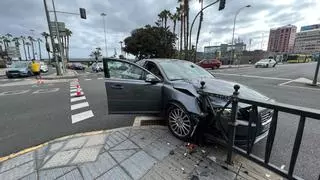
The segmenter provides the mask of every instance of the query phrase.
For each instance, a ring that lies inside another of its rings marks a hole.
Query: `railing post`
[[[231,164],[232,164],[232,154],[234,142],[235,137],[236,123],[238,108],[238,98],[239,92],[237,91],[241,88],[240,87],[239,85],[234,85],[234,90],[232,98],[232,108],[231,117],[228,123],[228,151],[226,163]]]

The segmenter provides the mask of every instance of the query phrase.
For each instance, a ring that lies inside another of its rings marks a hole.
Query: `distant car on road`
[[[271,67],[275,67],[277,63],[275,60],[271,59],[263,59],[259,60],[259,61],[255,63],[255,67],[257,68],[260,67],[264,67],[266,68]]]
[[[235,83],[215,78],[212,74],[192,62],[172,59],[144,59],[134,63],[128,61],[116,59],[105,59],[107,66],[104,71],[106,77],[105,84],[107,93],[108,109],[109,114],[122,114],[126,113],[135,114],[159,114],[163,115],[168,123],[169,130],[178,138],[184,140],[188,140],[200,121],[208,123],[204,132],[209,133],[218,132],[218,134],[225,134],[227,129],[229,119],[231,118],[231,105],[221,112],[221,108],[225,106],[234,91],[233,87]],[[239,144],[246,142],[246,138],[248,135],[248,126],[252,106],[248,104],[239,104],[237,123],[236,140]],[[256,137],[255,143],[267,136],[273,112],[271,109],[261,108],[258,111],[258,118],[254,122],[254,126],[258,128],[252,137]],[[273,100],[250,88],[241,84],[241,91],[239,97],[263,101],[273,101]],[[213,94],[205,99],[201,98],[199,92],[200,88],[204,92]],[[201,87],[201,81],[205,82],[204,87]],[[209,103],[206,107],[202,107],[205,102]],[[208,109],[205,114],[204,108]]]
[[[103,63],[99,63],[101,62],[97,63],[93,63],[92,66],[92,71],[95,72],[99,72],[103,71]]]
[[[85,70],[85,66],[83,64],[79,63],[74,63],[70,65],[70,69],[77,70]]]
[[[40,70],[43,74],[44,73],[48,72],[48,68],[47,64],[46,64],[42,61],[40,61]]]
[[[221,61],[217,60],[218,59],[213,59],[209,60],[203,59],[205,60],[202,60],[198,63],[197,64],[202,67],[205,68],[218,69],[221,65],[222,64]]]
[[[6,75],[8,78],[19,77],[28,77],[33,75],[33,74],[30,68],[30,62],[28,61],[17,61],[12,63],[10,68],[6,71]]]

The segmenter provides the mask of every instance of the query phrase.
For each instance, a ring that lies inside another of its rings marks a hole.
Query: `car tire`
[[[33,75],[31,71],[28,71],[27,76],[29,77]]]
[[[217,69],[217,67],[215,66],[213,66],[212,69],[213,70]]]
[[[168,127],[172,134],[179,139],[184,141],[188,141],[193,130],[194,126],[191,119],[189,114],[182,106],[175,104],[173,105],[172,105],[168,108],[167,115]]]
[[[268,68],[269,67],[269,63],[268,65],[267,63],[265,67]]]

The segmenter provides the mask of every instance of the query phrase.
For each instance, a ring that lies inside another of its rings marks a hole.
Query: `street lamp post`
[[[107,47],[106,33],[106,29],[105,18],[106,14],[105,13],[101,13],[102,18],[103,18],[104,32],[104,37],[105,45],[105,49],[106,53],[105,51],[106,57],[108,56]]]
[[[239,14],[242,9],[251,7],[251,5],[246,5],[248,6],[245,6],[241,8],[237,11],[234,19],[233,30],[232,38],[231,47],[232,47],[231,52],[231,63],[233,63],[233,58],[234,54],[233,53],[234,49],[233,45],[234,47],[234,39],[235,27],[237,15]]]

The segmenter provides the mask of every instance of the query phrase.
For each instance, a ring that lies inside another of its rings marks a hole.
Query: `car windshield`
[[[163,61],[159,63],[169,80],[178,80],[185,79],[202,78],[206,78],[208,77],[213,78],[213,75],[209,73],[209,72],[195,64],[187,61],[180,61],[176,60],[178,61]]]
[[[14,68],[23,68],[28,67],[28,64],[24,62],[15,62],[17,63],[12,63],[11,67]]]
[[[269,62],[269,59],[263,59],[258,62]]]

